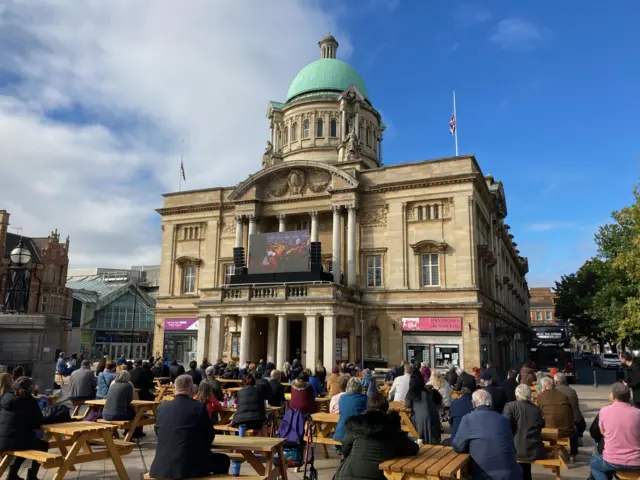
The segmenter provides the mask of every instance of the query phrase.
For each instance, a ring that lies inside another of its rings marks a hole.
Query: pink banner
[[[198,329],[198,318],[178,318],[176,319],[165,319],[164,324],[165,331],[171,331],[194,330]]]
[[[449,332],[458,331],[458,332],[462,330],[462,318],[452,317],[422,317],[418,318],[402,318],[402,322],[401,327],[402,331],[445,331]]]

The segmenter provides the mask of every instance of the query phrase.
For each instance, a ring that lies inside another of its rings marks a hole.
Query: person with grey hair
[[[469,453],[471,457],[469,468],[472,479],[510,480],[522,480],[522,470],[516,460],[516,452],[510,424],[508,419],[495,411],[492,407],[491,394],[485,390],[477,390],[472,395],[473,411],[463,417],[452,444],[454,451],[458,453]]]
[[[131,382],[130,373],[126,370],[122,370],[116,373],[114,381],[110,386],[106,398],[106,402],[102,413],[103,419],[111,421],[119,421],[130,420],[134,418],[135,412],[130,406],[134,398],[134,388]]]
[[[73,372],[70,377],[70,388],[68,400],[89,400],[95,398],[97,390],[97,378],[92,370],[91,371],[90,361],[85,359],[81,363],[81,368]]]
[[[280,407],[284,405],[285,401],[285,391],[284,387],[281,382],[282,376],[282,372],[276,369],[272,369],[270,373],[269,385],[272,391],[271,404],[273,406]]]
[[[554,381],[550,376],[546,376],[538,381],[538,388],[540,392],[537,397],[537,405],[541,408],[546,428],[557,428],[561,437],[571,437],[575,432],[573,410],[570,402],[567,396],[559,391],[555,387]]]
[[[205,376],[202,381],[207,383],[211,386],[213,393],[214,397],[221,403],[224,399],[224,394],[222,390],[221,384],[215,377],[215,366],[208,366],[204,371]]]
[[[409,391],[409,384],[411,376],[413,372],[413,367],[407,363],[404,368],[404,374],[395,378],[391,387],[389,391],[388,398],[390,402],[404,402],[408,391]]]
[[[505,407],[503,414],[509,421],[513,435],[516,452],[516,459],[528,462],[539,459],[543,459],[547,457],[547,453],[541,437],[542,428],[544,428],[544,422],[541,409],[531,402],[532,394],[529,386],[523,384],[516,387],[515,392],[516,401],[508,402]],[[531,463],[522,463],[521,466],[523,473],[523,480],[531,480]]]
[[[469,374],[462,368],[458,368],[457,371],[458,375],[455,386],[455,390],[460,391],[464,387],[468,389],[472,392],[476,391],[477,385],[476,380],[474,376]]]
[[[228,474],[230,463],[229,457],[223,454],[211,452],[211,445],[215,437],[214,428],[205,405],[198,401],[193,399],[193,380],[191,376],[184,374],[177,377],[175,381],[175,400],[162,403],[157,409],[155,430],[157,437],[156,453],[149,472],[151,478],[178,479],[204,477],[213,474]]]
[[[367,400],[367,396],[362,393],[362,385],[360,380],[356,377],[351,377],[347,383],[345,394],[340,397],[339,402],[339,420],[336,426],[334,436],[334,440],[341,441],[344,436],[344,425],[347,419],[354,415],[360,414],[366,411]]]
[[[620,381],[613,384],[611,396],[612,403],[602,408],[599,413],[599,429],[604,437],[604,446],[602,454],[594,452],[590,461],[591,477],[596,480],[602,480],[611,478],[613,472],[620,471],[640,471],[640,410],[631,404],[631,393],[629,387]]]
[[[556,373],[553,378],[554,380],[556,390],[566,395],[572,407],[575,430],[574,434],[570,437],[570,456],[576,457],[578,453],[578,439],[582,437],[586,427],[586,422],[583,416],[579,405],[579,401],[577,393],[574,389],[568,386],[565,375],[561,373]]]

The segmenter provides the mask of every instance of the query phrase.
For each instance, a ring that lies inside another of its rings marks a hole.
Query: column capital
[[[347,210],[357,210],[359,206],[354,203],[351,204],[344,205]]]
[[[248,219],[250,223],[254,223],[256,222],[258,218],[257,215],[252,213],[252,214],[245,215]]]
[[[342,206],[340,205],[331,205],[331,210],[332,210],[334,214],[340,213],[340,211],[342,208]]]
[[[237,223],[241,223],[243,220],[243,215],[239,214],[235,214],[234,216],[235,220]]]
[[[313,210],[309,212],[310,216],[313,218],[317,218],[318,214],[318,211],[314,210]]]
[[[281,213],[277,215],[278,220],[280,221],[284,221],[286,219],[286,215],[287,214]]]

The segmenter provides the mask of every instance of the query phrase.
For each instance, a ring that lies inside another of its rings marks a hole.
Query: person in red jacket
[[[312,414],[317,412],[317,405],[315,401],[315,393],[313,388],[309,382],[309,378],[307,374],[303,372],[291,384],[291,399],[289,404],[289,408],[297,410],[304,414]]]
[[[218,424],[219,420],[218,412],[222,411],[222,406],[218,400],[215,397],[213,390],[211,386],[208,382],[202,382],[199,386],[197,395],[194,397],[206,406],[207,412],[212,421],[213,424]]]

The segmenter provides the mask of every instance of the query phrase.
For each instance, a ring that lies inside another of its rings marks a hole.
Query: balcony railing
[[[319,282],[317,283],[283,284],[266,285],[261,284],[230,286],[210,289],[201,289],[201,301],[240,302],[251,301],[258,302],[262,301],[297,300],[319,301],[328,300],[360,301],[360,294],[353,289],[327,282]]]

